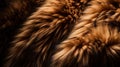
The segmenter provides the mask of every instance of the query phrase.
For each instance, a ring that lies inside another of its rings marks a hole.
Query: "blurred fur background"
[[[120,67],[120,36],[120,0],[0,0],[0,63],[1,67]]]

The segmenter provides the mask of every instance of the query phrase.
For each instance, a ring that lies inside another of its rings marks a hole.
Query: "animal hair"
[[[75,23],[76,19],[79,17],[80,13],[83,9],[82,9],[84,5],[88,1],[82,1],[84,2],[79,1],[65,0],[66,1],[60,0],[47,0],[44,5],[41,6],[43,7],[38,7],[36,11],[31,15],[23,25],[21,29],[20,27],[19,33],[15,36],[15,40],[13,41],[9,51],[8,58],[7,56],[8,61],[6,62],[5,67],[11,67],[9,66],[16,67],[48,67],[51,61],[47,61],[50,60],[51,60],[51,55],[53,54],[55,46],[63,40],[68,36]],[[15,61],[17,62],[14,62]]]
[[[109,1],[105,0],[98,1],[94,0],[89,3],[90,4],[83,12],[83,14],[77,22],[78,22],[74,27],[72,31],[66,40],[65,40],[58,45],[55,51],[56,51],[53,56],[52,62],[53,62],[52,66],[57,67],[73,67],[73,66],[77,67],[81,66],[79,67],[114,67],[119,66],[119,60],[116,60],[120,58],[119,55],[119,25],[120,17],[119,19],[120,12],[119,14],[119,9],[115,9],[115,6],[112,4],[109,5]]]
[[[120,62],[118,59],[120,59],[119,54],[120,47],[119,42],[120,44],[119,38],[120,40],[119,34],[120,34],[116,28],[114,29],[113,29],[110,27],[106,25],[102,25],[104,26],[99,26],[91,30],[91,32],[83,37],[78,37],[70,38],[64,41],[60,44],[57,46],[57,50],[55,54],[53,56],[53,62],[52,66],[55,67],[73,67],[73,66],[77,67],[81,66],[82,67],[115,67],[119,66],[119,62]]]
[[[2,67],[1,65],[4,64],[3,60],[8,52],[7,53],[9,46],[12,44],[10,44],[13,39],[13,38],[17,31],[19,27],[21,27],[24,22],[25,20],[26,22],[27,17],[31,15],[31,13],[35,11],[38,6],[40,7],[44,2],[44,0],[43,1],[39,0],[0,0],[0,63],[0,67]]]
[[[4,17],[0,17],[0,21],[2,22],[2,18],[9,22],[1,23],[0,25],[0,29],[4,30],[4,28],[8,29],[8,27],[12,27],[16,28],[16,25],[20,27],[15,30],[11,32],[15,35],[10,36],[12,40],[8,42],[10,44],[8,49],[6,49],[8,53],[5,56],[4,63],[3,67],[118,67],[120,66],[119,62],[120,56],[120,35],[120,16],[120,1],[118,0],[45,0],[42,2],[39,1],[29,0],[24,1],[20,0],[15,0],[17,1],[12,1],[8,3],[11,4],[4,7],[2,12],[0,12],[0,14]],[[12,22],[17,22],[15,26]],[[11,20],[8,19],[11,18],[15,18]],[[22,22],[18,20],[23,19]],[[31,4],[35,4],[32,7]],[[13,5],[17,5],[18,6],[13,6]],[[6,12],[3,11],[6,9]],[[20,12],[20,15],[16,15],[19,14]],[[9,0],[4,0],[7,1]],[[24,8],[25,10],[22,9]],[[6,15],[9,14],[11,15]]]
[[[24,0],[26,1],[20,0],[10,0],[12,1],[6,0],[0,0],[1,3],[0,4],[1,4],[0,9],[1,9],[0,14],[1,15],[0,18],[0,23],[1,21],[0,25],[0,29],[5,29],[3,28],[9,27],[20,24],[22,24],[22,22],[26,20],[26,16],[27,17],[33,12],[36,10],[36,6],[37,8],[39,4],[39,6],[45,1],[37,0],[39,1],[29,0]]]

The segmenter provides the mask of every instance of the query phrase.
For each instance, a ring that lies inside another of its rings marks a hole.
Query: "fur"
[[[53,53],[56,45],[66,38],[69,34],[75,23],[77,18],[79,17],[81,11],[83,10],[81,6],[85,6],[83,5],[86,4],[87,1],[82,1],[84,2],[79,1],[65,0],[66,1],[60,0],[47,0],[43,6],[42,7],[38,7],[38,11],[37,9],[28,19],[23,25],[22,29],[21,27],[19,34],[15,36],[15,40],[12,43],[11,47],[9,51],[10,51],[8,55],[8,60],[6,64],[5,63],[5,67],[10,67],[10,66],[14,67],[18,66],[16,67],[48,67],[51,62],[47,60],[51,60],[51,56]],[[16,61],[15,63],[13,62]]]
[[[45,0],[41,3],[40,0],[33,1],[35,0],[27,0],[25,1],[19,0],[8,2],[9,0],[2,1],[2,0],[1,1],[6,3],[7,1],[10,5],[4,5],[3,9],[0,13],[3,17],[0,17],[0,21],[4,23],[0,23],[0,29],[2,30],[7,29],[12,27],[16,28],[15,32],[11,31],[14,35],[11,35],[10,39],[12,39],[7,43],[11,45],[6,49],[8,53],[5,54],[4,66],[2,67],[118,67],[120,66],[119,62],[120,56],[120,35],[120,16],[120,1],[118,0]],[[15,25],[19,26],[18,29]],[[31,4],[35,4],[32,7]],[[8,19],[10,18],[15,18],[13,19]],[[2,20],[6,20],[5,22]]]
[[[13,38],[17,31],[19,27],[21,27],[24,22],[25,20],[26,22],[27,17],[31,15],[31,13],[35,11],[38,6],[40,7],[44,2],[45,1],[38,0],[34,1],[36,0],[24,0],[26,1],[22,0],[0,0],[0,63],[0,67],[2,67],[1,65],[4,64],[3,60],[8,52],[8,49],[11,44],[10,44],[13,39]]]
[[[119,23],[120,20],[119,15],[120,15],[119,11],[113,3],[114,3],[114,1],[110,2],[109,0],[92,0],[94,1],[89,2],[90,7],[89,5],[83,12],[84,14],[80,17],[80,21],[79,19],[78,22],[74,27],[68,38],[58,45],[56,51],[55,49],[56,53],[53,56],[53,62],[52,66],[57,67],[73,67],[73,66],[77,67],[81,66],[80,67],[116,67],[120,65],[119,63],[120,61],[116,59],[120,59],[119,52],[120,54],[119,50],[120,46],[119,48]]]

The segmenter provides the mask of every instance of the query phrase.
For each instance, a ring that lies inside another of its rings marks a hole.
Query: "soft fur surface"
[[[24,0],[0,0],[0,10],[1,8],[0,15],[0,57],[1,67],[119,67],[120,65],[120,33],[120,1],[118,0]]]

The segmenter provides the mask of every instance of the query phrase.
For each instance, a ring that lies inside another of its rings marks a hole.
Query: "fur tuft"
[[[26,1],[20,0],[10,0],[12,1],[6,0],[0,0],[0,10],[1,8],[0,15],[0,34],[4,34],[4,36],[0,35],[0,45],[3,44],[2,47],[6,46],[5,47],[6,49],[2,48],[1,55],[4,50],[5,54],[0,56],[5,56],[5,58],[4,62],[1,62],[5,65],[2,67],[120,67],[120,63],[119,65],[120,59],[120,26],[120,1],[118,0],[24,0]],[[1,4],[2,1],[5,4]]]
[[[19,34],[15,36],[15,40],[12,43],[11,47],[9,51],[10,51],[7,58],[8,60],[6,64],[5,63],[5,67],[13,66],[21,67],[25,66],[26,67],[48,67],[51,61],[47,61],[52,59],[51,58],[51,57],[54,51],[55,46],[67,37],[71,31],[76,21],[80,15],[80,12],[83,10],[81,6],[85,4],[86,2],[86,1],[82,3],[80,1],[76,1],[66,0],[65,1],[61,0],[46,0],[44,5],[42,7],[38,7],[38,10],[31,15],[25,23],[24,22],[22,29],[21,27]],[[29,57],[26,56],[30,55],[29,56]],[[14,62],[15,60],[15,64]]]
[[[116,29],[118,28],[113,29],[107,25],[102,25],[104,26],[99,26],[95,28],[92,29],[91,32],[83,37],[77,37],[71,38],[62,42],[62,43],[58,45],[56,49],[56,53],[53,55],[53,59],[52,63],[53,62],[52,66],[55,67],[73,67],[71,66],[80,67],[78,66],[85,67],[110,67],[108,66],[112,65],[112,67],[116,67],[117,65],[119,66],[120,64],[119,63],[120,61],[116,59],[120,59],[119,52],[120,54],[120,36],[119,36],[120,34],[118,30]]]

